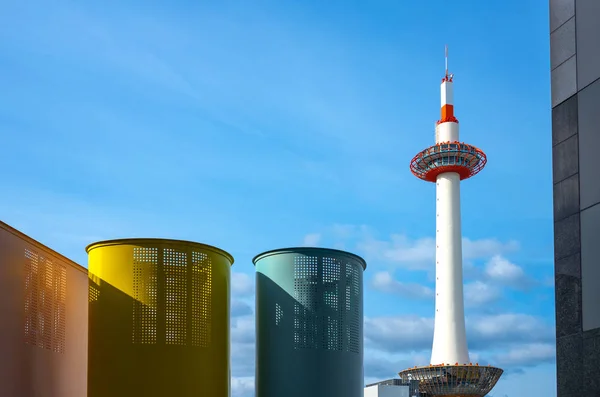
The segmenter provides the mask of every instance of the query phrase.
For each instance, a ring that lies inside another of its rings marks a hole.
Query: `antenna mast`
[[[448,45],[446,45],[445,48],[445,75],[447,79],[449,75],[448,68]]]

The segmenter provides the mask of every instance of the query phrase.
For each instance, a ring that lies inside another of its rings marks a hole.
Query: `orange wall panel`
[[[87,395],[88,288],[87,270],[0,221],[0,392],[0,396],[15,397],[83,397]]]

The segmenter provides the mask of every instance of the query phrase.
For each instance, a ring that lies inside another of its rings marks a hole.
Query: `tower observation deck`
[[[487,157],[483,151],[472,145],[461,142],[459,138],[459,123],[454,113],[453,86],[453,75],[448,73],[446,49],[446,72],[441,84],[441,117],[436,126],[435,144],[417,154],[410,162],[411,172],[418,178],[436,184],[436,286],[434,331],[432,353],[429,366],[411,368],[398,373],[404,382],[416,380],[420,381],[419,390],[428,396],[483,397],[493,388],[504,371],[492,366],[481,366],[470,362],[466,337],[463,289],[461,218],[460,207],[460,181],[476,175],[483,169],[487,162]]]

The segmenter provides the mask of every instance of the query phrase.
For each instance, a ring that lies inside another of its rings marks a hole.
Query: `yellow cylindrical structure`
[[[156,239],[125,239],[97,242],[86,247],[89,257],[89,322],[88,363],[88,397],[130,397],[134,396],[155,397],[176,396],[181,397],[194,396],[229,397],[230,391],[229,324],[230,290],[230,269],[234,258],[225,251],[207,245],[185,241]]]

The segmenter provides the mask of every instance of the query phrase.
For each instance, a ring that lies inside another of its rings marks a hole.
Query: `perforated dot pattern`
[[[181,252],[171,249],[164,249],[163,267],[165,282],[165,306],[166,328],[166,343],[176,345],[185,345],[187,338],[187,256],[185,252]]]
[[[360,310],[358,303],[361,294],[360,283],[362,271],[358,265],[353,265],[347,262],[346,267],[346,284],[348,288],[346,290],[346,314],[348,342],[348,351],[356,353],[359,353],[360,347]]]
[[[189,251],[182,251],[170,248],[134,248],[134,292],[135,298],[133,312],[133,344],[154,344],[163,342],[162,336],[157,333],[164,317],[164,343],[170,345],[208,347],[212,339],[212,263],[210,257],[203,252]],[[164,307],[164,311],[159,308]]]
[[[294,337],[295,347],[300,349],[307,348],[315,348],[318,344],[318,328],[316,311],[319,304],[318,299],[314,299],[318,296],[318,267],[319,257],[297,256],[294,259],[294,295],[295,299],[294,308],[295,319],[294,323],[295,329],[295,335]]]
[[[325,311],[323,319],[324,323],[324,337],[322,338],[323,348],[330,350],[343,350],[343,345],[341,335],[343,325],[345,325],[343,311],[339,310],[340,305],[339,300],[341,266],[339,261],[335,258],[322,257],[323,285],[323,298],[325,306]]]
[[[24,268],[25,272],[25,288],[24,315],[25,319],[24,330],[25,343],[59,353],[63,353],[65,348],[66,306],[67,270],[65,266],[28,249],[24,249],[25,264]]]
[[[158,291],[158,248],[139,248],[135,247],[133,251],[133,290],[134,294],[133,315],[133,343],[138,344],[155,344],[157,341],[157,313]]]
[[[281,307],[278,303],[276,303],[275,312],[276,318],[275,316],[276,325],[280,325],[281,321],[283,317],[283,311]]]
[[[206,254],[199,252],[192,252],[192,274],[191,278],[192,286],[191,302],[192,308],[192,322],[191,326],[192,332],[192,346],[207,347],[211,344],[212,320],[212,266],[210,258]]]
[[[361,345],[359,340],[361,331],[360,322],[360,316],[362,267],[357,263],[349,262],[341,258],[323,257],[317,257],[298,255],[294,257],[294,345],[296,349],[323,349],[359,353]],[[280,307],[276,304],[275,313],[276,325],[280,324],[283,314]]]
[[[89,285],[89,289],[88,294],[89,302],[92,303],[98,301],[100,293],[99,289],[92,285]]]

